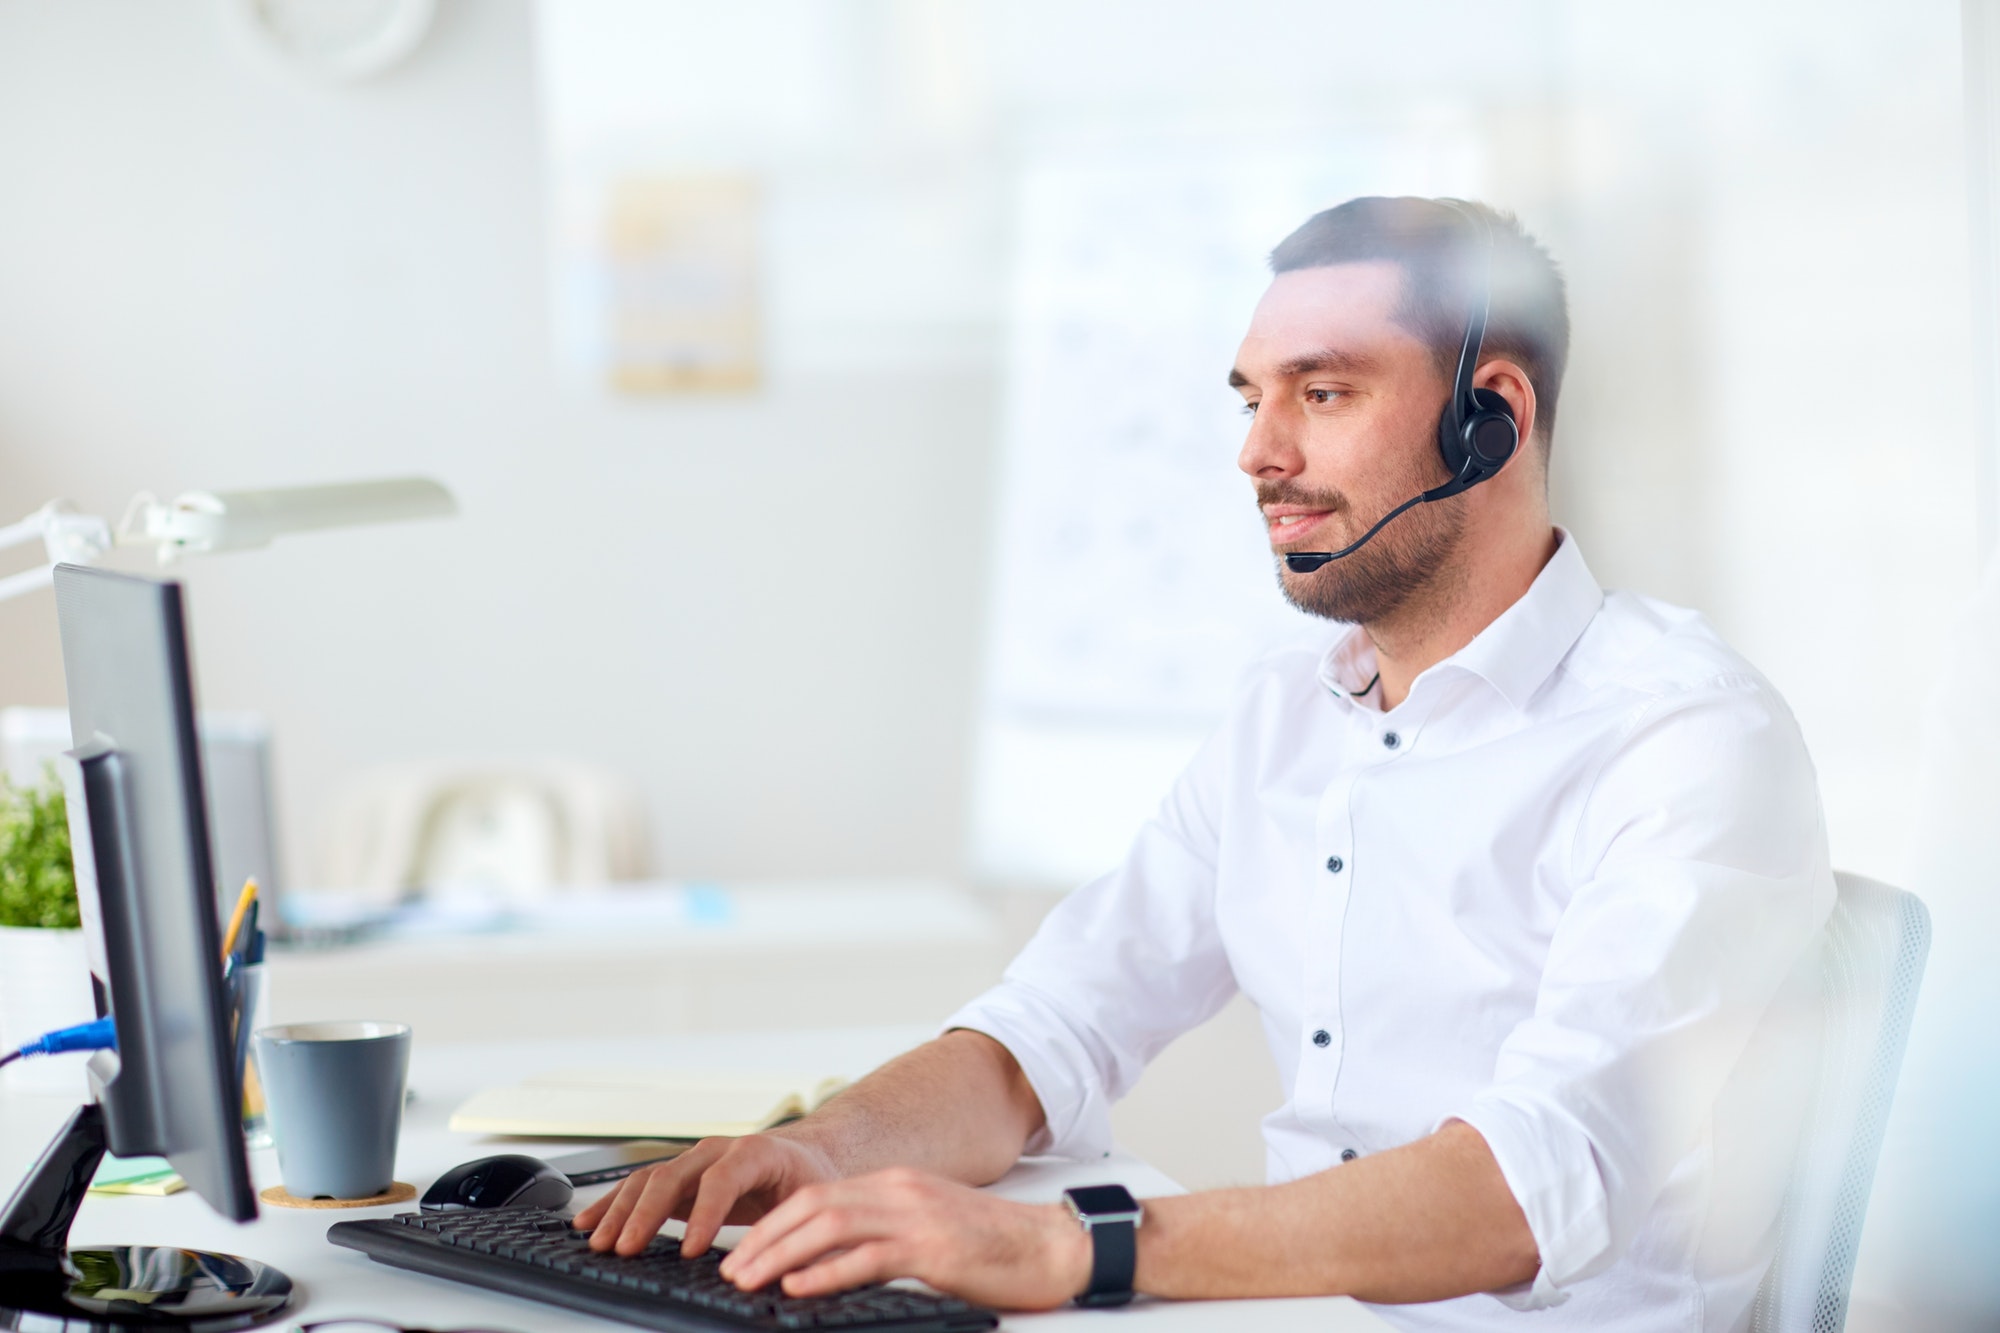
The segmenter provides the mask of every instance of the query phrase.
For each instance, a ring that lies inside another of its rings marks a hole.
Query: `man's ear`
[[[1548,484],[1548,453],[1536,439],[1539,428],[1538,403],[1532,381],[1519,363],[1503,358],[1495,358],[1482,363],[1474,378],[1474,387],[1498,393],[1508,404],[1514,415],[1517,429],[1517,448],[1502,470],[1501,476],[1516,478],[1516,484],[1540,495],[1542,504],[1546,507]]]
[[[1503,358],[1494,358],[1483,362],[1475,373],[1472,387],[1498,392],[1508,403],[1513,413],[1521,446],[1526,446],[1533,437],[1536,429],[1536,397],[1532,383],[1524,369],[1514,362]]]

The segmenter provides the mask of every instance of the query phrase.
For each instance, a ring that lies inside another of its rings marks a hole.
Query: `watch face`
[[[1078,1213],[1086,1217],[1099,1215],[1135,1212],[1139,1210],[1139,1203],[1125,1186],[1113,1184],[1080,1187],[1069,1189],[1065,1193]]]

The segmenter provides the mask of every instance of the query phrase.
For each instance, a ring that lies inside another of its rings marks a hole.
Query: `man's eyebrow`
[[[1290,359],[1280,364],[1277,372],[1283,379],[1314,373],[1333,373],[1358,374],[1375,370],[1377,363],[1371,357],[1334,348],[1326,348]]]
[[[1379,365],[1373,357],[1334,348],[1325,348],[1289,359],[1276,368],[1277,378],[1285,379],[1315,373],[1328,373],[1358,375],[1374,372]],[[1253,387],[1253,383],[1240,369],[1232,367],[1227,380],[1229,387],[1238,389]]]

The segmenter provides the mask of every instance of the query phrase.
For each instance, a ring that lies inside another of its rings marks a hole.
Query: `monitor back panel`
[[[117,752],[126,839],[122,860],[132,880],[124,919],[133,923],[132,965],[104,981],[121,1029],[116,1099],[146,1099],[157,1143],[117,1142],[114,1116],[112,1151],[122,1155],[157,1153],[166,1156],[192,1188],[225,1215],[241,1219],[257,1214],[243,1144],[233,1045],[228,1039],[220,974],[220,943],[185,621],[179,584],[72,566],[58,566],[55,582],[73,741],[78,748],[106,744]],[[123,1041],[128,1024],[144,1041]]]

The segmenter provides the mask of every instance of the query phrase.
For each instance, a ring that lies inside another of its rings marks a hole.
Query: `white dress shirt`
[[[1257,1008],[1288,1099],[1263,1120],[1269,1181],[1285,1182],[1413,1141],[1458,1118],[1482,1133],[1530,1225],[1542,1263],[1535,1281],[1507,1292],[1379,1311],[1409,1329],[1740,1329],[1772,1252],[1775,1220],[1814,1049],[1802,955],[1835,900],[1814,772],[1795,722],[1774,689],[1691,611],[1599,588],[1572,539],[1566,535],[1530,590],[1461,651],[1421,674],[1398,707],[1380,711],[1372,642],[1345,626],[1327,647],[1277,651],[1248,672],[1229,713],[1113,872],[1076,890],[1055,908],[1001,982],[947,1022],[991,1034],[1017,1057],[1047,1116],[1029,1151],[1088,1157],[1110,1147],[1108,1108],[1172,1039],[1213,1015],[1240,989]]]

